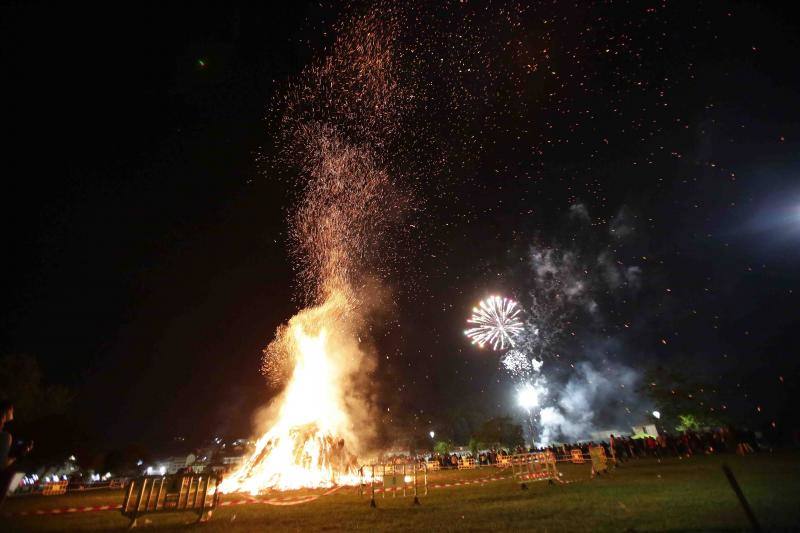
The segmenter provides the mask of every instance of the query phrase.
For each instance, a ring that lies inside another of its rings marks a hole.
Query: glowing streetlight
[[[432,440],[435,436],[435,432],[434,431],[430,431],[429,434],[429,435]]]
[[[653,417],[660,420],[661,414],[659,411],[655,410],[652,413]]]

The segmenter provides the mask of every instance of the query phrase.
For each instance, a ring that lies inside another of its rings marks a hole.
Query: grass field
[[[731,466],[763,527],[767,529],[800,529],[800,453],[777,453],[771,455],[694,457],[689,459],[645,460],[629,462],[603,478],[589,480],[589,466],[559,465],[565,480],[576,482],[554,485],[533,482],[525,492],[509,478],[477,484],[431,489],[419,507],[412,507],[412,497],[377,497],[377,509],[370,509],[368,498],[360,498],[354,489],[346,488],[301,505],[282,507],[263,504],[220,507],[208,523],[192,524],[194,516],[190,514],[155,515],[140,525],[150,530],[201,530],[207,532],[353,530],[376,531],[460,531],[515,530],[538,531],[702,531],[747,530],[750,526],[720,467],[724,460]],[[4,517],[0,519],[0,531],[92,531],[125,529],[129,523],[117,510],[64,515]],[[8,499],[3,514],[35,509],[88,506],[121,503],[121,490],[51,497],[35,496]],[[453,471],[431,474],[430,484],[440,484],[510,474],[508,470],[485,468],[472,471]],[[233,495],[224,498],[235,500],[242,497]]]

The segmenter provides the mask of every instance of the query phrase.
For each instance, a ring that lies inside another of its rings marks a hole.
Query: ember
[[[245,491],[254,494],[269,488],[283,490],[360,483],[356,456],[373,431],[367,379],[376,363],[365,342],[370,310],[379,303],[383,290],[378,276],[391,253],[389,248],[410,204],[412,196],[397,186],[380,153],[386,135],[391,134],[398,87],[393,81],[391,29],[371,15],[356,19],[339,40],[336,49],[320,64],[310,67],[289,90],[280,129],[286,143],[285,162],[300,170],[300,201],[290,218],[290,234],[303,292],[310,304],[278,329],[276,336],[264,352],[263,371],[272,382],[286,387],[268,408],[268,428],[258,440],[254,453],[221,484],[221,492]],[[343,131],[364,131],[364,139],[354,139]],[[344,110],[358,108],[361,112],[341,115]],[[319,109],[332,114],[320,118]]]

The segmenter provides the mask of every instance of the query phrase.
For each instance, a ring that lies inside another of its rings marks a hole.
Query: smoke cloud
[[[633,216],[623,207],[606,226],[594,226],[586,204],[576,203],[571,206],[566,215],[573,232],[568,238],[554,237],[530,247],[528,266],[528,300],[523,303],[527,313],[526,329],[516,348],[506,353],[500,361],[515,381],[517,390],[527,386],[546,387],[538,405],[523,407],[533,440],[540,445],[561,441],[590,440],[598,431],[623,432],[639,421],[639,411],[630,408],[640,402],[636,392],[641,373],[624,363],[624,338],[609,333],[608,325],[618,302],[630,297],[641,288],[644,273],[639,265],[626,264],[616,252],[621,242],[634,236]]]

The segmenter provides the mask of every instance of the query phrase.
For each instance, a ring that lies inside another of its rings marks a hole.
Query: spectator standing
[[[7,496],[15,470],[13,466],[17,459],[11,456],[13,440],[12,436],[6,429],[6,424],[14,419],[14,407],[13,403],[3,400],[0,404],[0,507]],[[29,442],[19,455],[27,454],[32,448],[33,443]]]

